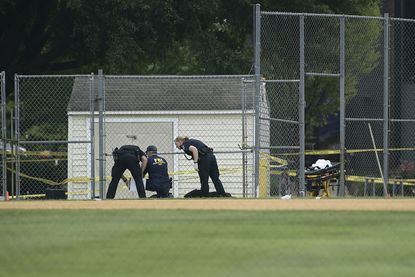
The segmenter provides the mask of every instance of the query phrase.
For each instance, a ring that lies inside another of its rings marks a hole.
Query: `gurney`
[[[325,168],[315,167],[306,168],[305,175],[306,184],[306,188],[308,196],[319,197],[330,197],[333,186],[338,185],[338,178],[340,173],[339,168],[340,163],[336,163],[326,167]]]

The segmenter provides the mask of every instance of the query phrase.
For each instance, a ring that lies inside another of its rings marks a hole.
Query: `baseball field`
[[[415,276],[415,199],[310,199],[306,200],[248,199],[186,200],[182,199],[156,200],[77,201],[14,201],[0,202],[0,276],[366,276]]]

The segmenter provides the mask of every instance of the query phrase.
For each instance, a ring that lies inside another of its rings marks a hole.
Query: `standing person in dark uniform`
[[[144,171],[143,176],[145,176],[148,172],[149,177],[146,181],[146,189],[150,191],[155,191],[157,194],[157,198],[165,198],[169,197],[169,191],[171,187],[171,179],[168,174],[168,166],[167,162],[164,158],[157,155],[157,147],[153,145],[148,145],[146,152],[148,159],[147,165]]]
[[[116,148],[113,152],[114,162],[115,162],[111,172],[112,178],[106,196],[107,199],[113,199],[115,196],[119,180],[123,174],[126,169],[129,169],[135,181],[137,189],[138,194],[141,199],[146,197],[142,176],[142,169],[146,168],[147,162],[147,158],[145,154],[138,146],[134,145],[125,145],[120,148]],[[142,167],[140,169],[140,162],[142,163]]]
[[[219,171],[216,158],[211,148],[210,148],[200,140],[192,139],[187,138],[189,137],[178,136],[175,140],[176,148],[183,150],[187,154],[191,156],[194,162],[194,167],[196,171],[198,171],[199,176],[201,185],[201,197],[209,197],[209,186],[208,181],[210,176],[212,181],[219,196],[227,197],[229,195],[226,194],[221,181],[219,178]]]

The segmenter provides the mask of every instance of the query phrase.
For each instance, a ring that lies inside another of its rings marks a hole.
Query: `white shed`
[[[237,197],[245,196],[254,196],[252,177],[253,169],[253,153],[242,154],[239,147],[243,144],[253,145],[254,137],[254,128],[253,105],[254,85],[250,76],[231,76],[105,76],[104,82],[105,100],[104,122],[105,152],[110,154],[113,148],[126,144],[136,144],[144,151],[149,144],[157,145],[160,154],[169,161],[169,171],[174,178],[173,193],[175,197],[181,197],[189,191],[200,187],[198,176],[193,170],[192,162],[186,160],[185,156],[177,151],[174,146],[174,138],[179,135],[184,135],[201,140],[214,149],[217,158],[222,180],[226,191]],[[91,194],[89,178],[91,171],[90,147],[86,144],[70,144],[68,151],[68,199],[89,199]],[[68,107],[68,136],[70,141],[78,140],[83,141],[90,139],[90,89],[87,83],[75,80],[71,97]],[[95,135],[95,176],[98,177],[98,108],[95,107],[94,123]],[[129,192],[120,180],[116,198],[135,198],[136,194]],[[105,168],[108,186],[113,162],[111,157],[107,157]],[[268,113],[265,89],[262,85],[262,113]],[[269,143],[269,128],[261,128],[261,140]],[[94,89],[97,96],[97,85],[95,81]],[[213,184],[210,183],[210,190],[214,190]],[[246,160],[245,169],[243,161],[244,157]]]

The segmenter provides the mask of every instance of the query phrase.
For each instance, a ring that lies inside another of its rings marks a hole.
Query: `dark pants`
[[[165,198],[169,197],[169,191],[171,187],[171,183],[170,181],[160,182],[157,180],[148,179],[147,181],[146,179],[146,190],[153,191],[155,191],[157,194],[157,198]]]
[[[115,196],[118,184],[121,177],[125,170],[129,169],[135,181],[138,194],[140,198],[145,198],[146,196],[143,182],[142,178],[142,174],[140,166],[136,156],[127,154],[122,154],[115,163],[112,169],[111,176],[112,174],[112,179],[109,186],[106,196],[107,199],[113,199]]]
[[[217,193],[221,196],[226,196],[221,180],[219,178],[219,171],[217,163],[216,158],[212,153],[209,153],[202,157],[200,157],[198,164],[199,174],[201,186],[201,192],[203,196],[208,197],[209,195],[209,186],[208,181],[210,177],[215,187]]]

